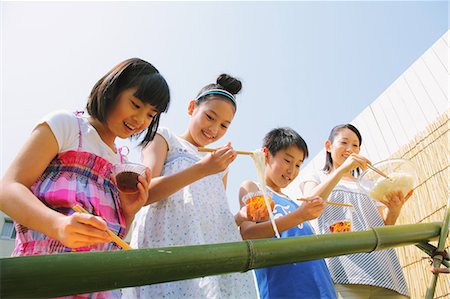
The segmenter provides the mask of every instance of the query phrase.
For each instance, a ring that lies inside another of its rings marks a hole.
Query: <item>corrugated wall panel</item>
[[[367,151],[367,155],[372,161],[376,161],[381,160],[388,155],[387,147],[382,141],[382,136],[377,124],[376,120],[372,112],[372,107],[370,106],[364,111],[366,112],[362,118],[363,121],[361,127],[358,127],[363,137],[363,141],[365,144]]]
[[[432,48],[434,53],[437,57],[439,61],[446,70],[448,73],[449,71],[449,51],[447,43],[442,39],[439,39]]]
[[[394,132],[399,147],[409,142],[408,135],[407,133],[408,129],[404,125],[403,121],[404,121],[400,115],[397,109],[395,109],[394,102],[404,98],[400,94],[396,85],[389,89],[387,93],[388,103],[384,106],[386,106],[386,112],[389,116],[389,120]],[[404,81],[402,80],[398,80],[399,82]],[[402,103],[405,101],[401,101]]]
[[[388,94],[392,104],[393,108],[398,116],[399,121],[401,124],[401,134],[405,134],[403,136],[404,139],[409,140],[415,135],[418,129],[417,125],[420,123],[425,124],[422,114],[417,114],[417,105],[414,105],[415,101],[414,96],[408,97],[408,93],[403,93],[403,90],[395,88],[392,85],[388,90]],[[407,88],[409,86],[405,80]],[[402,80],[398,80],[395,82],[399,82]],[[398,137],[400,139],[403,137]],[[416,119],[419,118],[419,120]]]
[[[442,41],[443,39],[446,43],[448,48],[449,43],[449,40],[450,32],[448,31],[442,36]]]
[[[420,111],[419,117],[419,121],[418,127],[423,127],[425,126],[438,116],[438,112],[431,100],[431,99],[427,97],[420,100],[416,97],[406,79],[404,75],[397,82],[393,89],[392,98],[401,97],[404,103],[414,103]],[[407,142],[411,139],[407,138]]]
[[[433,78],[439,86],[440,89],[443,94],[444,98],[448,99],[448,95],[449,73],[447,69],[444,64],[440,61],[438,56],[437,56],[435,51],[428,51],[422,56],[424,63],[425,63]],[[448,55],[447,58],[447,65],[448,63]]]
[[[390,103],[388,103],[389,99],[385,92],[376,102],[374,102],[371,106],[374,117],[381,136],[381,143],[378,143],[379,146],[383,148],[385,154],[378,158],[383,160],[392,154],[399,147],[398,143],[396,139],[395,133],[391,127],[390,123],[385,111],[388,110],[392,110]],[[377,162],[376,160],[371,162]],[[374,158],[368,157],[370,159]],[[370,138],[366,138],[367,140]]]
[[[351,123],[358,128],[363,127],[364,127],[364,116],[365,115],[361,114],[357,116]],[[361,154],[368,157],[371,157],[369,150],[369,149],[366,144],[366,141],[365,138],[361,148]]]
[[[430,71],[429,67],[425,64],[424,59],[420,59],[413,67],[421,83],[423,88],[425,91],[427,96],[434,102],[436,107],[438,111],[445,111],[448,107],[448,99],[447,95],[443,92],[442,88],[438,83],[436,79]]]

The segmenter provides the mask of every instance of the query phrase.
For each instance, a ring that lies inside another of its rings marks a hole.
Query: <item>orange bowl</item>
[[[269,218],[269,213],[267,209],[266,202],[263,195],[262,196],[262,192],[256,192],[258,193],[253,193],[252,196],[247,198],[243,199],[245,204],[246,204],[247,210],[247,217],[250,219],[265,219]],[[274,206],[274,202],[269,196],[269,202],[271,207],[271,211],[273,210]]]

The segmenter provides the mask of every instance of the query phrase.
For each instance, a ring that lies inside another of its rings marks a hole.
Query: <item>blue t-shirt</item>
[[[333,283],[326,264],[323,259],[296,263],[278,266],[263,268],[255,270],[260,296],[261,299],[290,298],[303,298],[307,299],[326,298],[337,298]],[[299,207],[293,200],[271,191],[270,193],[275,204],[274,213],[275,218],[283,216],[292,212]],[[308,222],[304,222],[294,227],[285,231],[280,234],[282,238],[314,235],[312,228]]]

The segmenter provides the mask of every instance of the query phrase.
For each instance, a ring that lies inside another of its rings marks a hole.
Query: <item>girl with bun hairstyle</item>
[[[143,163],[152,170],[153,175],[149,190],[149,195],[147,203],[136,220],[131,242],[133,248],[150,248],[172,246],[209,244],[242,241],[238,228],[228,206],[226,194],[227,168],[236,157],[236,153],[229,142],[211,153],[198,152],[198,147],[203,147],[222,138],[232,122],[237,109],[235,96],[241,89],[241,81],[223,73],[217,79],[216,83],[207,85],[201,89],[196,98],[190,101],[188,105],[189,124],[185,132],[178,136],[167,128],[159,128],[152,143],[143,149]],[[181,281],[157,284],[124,290],[126,297],[137,298],[256,298],[256,290],[252,274],[248,272],[205,277]]]

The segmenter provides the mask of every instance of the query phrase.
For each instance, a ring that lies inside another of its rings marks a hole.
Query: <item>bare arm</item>
[[[11,217],[16,221],[34,230],[44,233],[50,237],[58,240],[68,247],[75,247],[86,246],[97,243],[109,242],[111,239],[105,231],[107,227],[105,221],[99,217],[76,213],[70,216],[66,216],[51,209],[46,206],[32,193],[30,189],[32,185],[42,174],[51,161],[56,155],[58,151],[58,144],[51,130],[47,124],[40,124],[32,133],[28,141],[24,146],[6,171],[1,183],[0,196],[0,209]]]
[[[324,199],[327,199],[333,190],[342,178],[345,175],[349,173],[353,170],[359,167],[365,169],[367,163],[370,163],[370,161],[364,157],[356,154],[351,154],[345,161],[345,162],[336,169],[332,171],[328,177],[325,181],[318,184],[314,182],[306,182],[304,186],[303,194],[306,196],[319,196]]]
[[[321,198],[328,199],[328,198],[332,191],[334,189],[341,179],[343,175],[344,174],[340,171],[333,171],[329,176],[326,181],[323,182],[319,184],[317,182],[309,181],[305,182],[304,185],[303,190],[303,194],[306,196],[320,196]]]
[[[163,199],[183,188],[206,176],[225,170],[231,162],[235,159],[236,155],[232,148],[228,146],[223,147],[212,153],[207,155],[201,160],[192,166],[172,175],[165,176],[161,176],[163,166],[167,156],[168,146],[165,140],[161,135],[157,134],[154,139],[143,151],[143,161],[145,165],[152,169],[153,177],[150,184],[149,193],[147,204],[153,203]]]
[[[314,219],[321,215],[325,205],[321,199],[317,197],[311,197],[314,201],[309,203],[305,202],[298,208],[291,213],[277,218],[275,220],[279,233],[287,230],[306,221]],[[243,239],[253,239],[270,238],[275,235],[271,222],[267,221],[259,223],[248,221],[243,221],[240,226],[240,231]],[[242,199],[245,195],[251,192],[255,192],[258,190],[255,184],[252,182],[247,181],[242,184],[239,194],[240,204],[242,208],[244,206]]]

